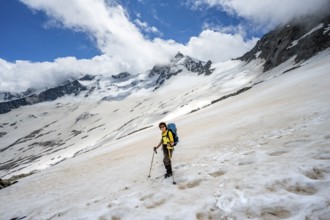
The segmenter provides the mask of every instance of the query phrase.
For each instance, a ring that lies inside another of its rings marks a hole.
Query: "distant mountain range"
[[[14,94],[7,92],[2,92],[2,96],[5,101],[0,103],[0,114],[3,114],[21,106],[30,105],[46,101],[52,101],[60,97],[67,95],[78,95],[85,92],[85,98],[96,92],[105,94],[102,100],[122,99],[131,93],[131,91],[141,88],[156,90],[167,80],[183,71],[195,73],[199,75],[210,75],[214,71],[211,68],[212,61],[204,62],[184,55],[178,52],[168,65],[156,65],[150,70],[145,73],[146,74],[135,75],[125,72],[109,77],[104,77],[101,75],[94,76],[86,75],[82,78],[67,82],[66,84],[53,88],[47,89],[41,93],[37,94],[35,89],[30,89],[22,94]],[[107,95],[108,90],[118,90],[114,95]]]

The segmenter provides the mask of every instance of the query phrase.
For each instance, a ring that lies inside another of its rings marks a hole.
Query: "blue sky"
[[[259,38],[277,25],[286,23],[294,18],[310,14],[318,14],[329,11],[330,5],[330,0],[266,0],[262,1],[252,0],[171,0],[164,1],[157,0],[0,0],[0,91],[24,91],[29,88],[41,88],[53,86],[65,81],[69,77],[78,77],[85,74],[95,74],[110,75],[125,71],[135,74],[139,74],[151,69],[156,64],[166,64],[179,51],[194,58],[204,61],[210,60],[214,63],[224,62],[240,56],[254,47]]]
[[[218,7],[213,7],[195,10],[192,9],[189,4],[183,1],[171,0],[164,1],[160,0],[145,0],[141,2],[137,1],[121,1],[123,6],[128,9],[128,11],[133,20],[136,19],[138,14],[151,25],[157,27],[160,31],[165,39],[172,39],[181,43],[187,43],[192,36],[198,36],[202,30],[206,23],[215,26],[223,25],[221,26],[238,25],[241,20],[236,16],[230,16]]]
[[[88,36],[84,33],[61,28],[48,27],[44,26],[47,22],[48,18],[42,11],[33,11],[24,4],[16,0],[0,0],[0,28],[1,32],[0,39],[0,58],[10,61],[20,60],[43,61],[51,61],[58,57],[74,56],[78,58],[88,58],[100,53]]]
[[[49,18],[43,11],[30,9],[27,5],[17,0],[0,0],[0,26],[1,30],[0,41],[0,57],[8,61],[22,60],[39,61],[51,61],[59,57],[73,56],[79,59],[84,58],[91,58],[101,53],[90,36],[86,33],[59,27],[54,27],[47,25]],[[177,42],[185,44],[189,41],[192,36],[198,36],[206,27],[210,28],[220,26],[237,25],[244,20],[236,16],[228,16],[226,12],[217,7],[212,7],[193,10],[188,3],[172,0],[165,1],[157,0],[131,1],[127,0],[118,2],[124,7],[130,18],[133,22],[138,22],[138,20],[156,28],[158,32],[142,31],[145,37],[151,39],[158,37],[165,39],[171,39]],[[252,34],[259,37],[262,32]]]

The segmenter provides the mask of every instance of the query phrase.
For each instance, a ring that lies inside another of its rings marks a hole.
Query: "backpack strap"
[[[169,140],[170,140],[169,135],[170,130],[168,130],[166,131],[166,135],[168,139]],[[173,137],[173,134],[172,135]]]
[[[175,140],[175,138],[173,132],[171,130],[167,130],[167,137],[170,141],[169,132],[171,132],[173,139],[173,143],[174,143],[172,147],[176,145]]]

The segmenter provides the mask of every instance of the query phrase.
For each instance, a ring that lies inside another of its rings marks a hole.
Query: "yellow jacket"
[[[168,130],[164,131],[166,132],[162,132],[162,144],[164,145],[171,144],[169,143],[174,142],[174,140],[172,132],[171,132]]]

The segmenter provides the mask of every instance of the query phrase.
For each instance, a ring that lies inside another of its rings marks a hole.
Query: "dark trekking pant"
[[[167,145],[163,145],[163,150],[164,156],[163,161],[165,168],[167,172],[167,173],[172,174],[171,159],[171,158],[173,154],[173,149],[167,149]]]

